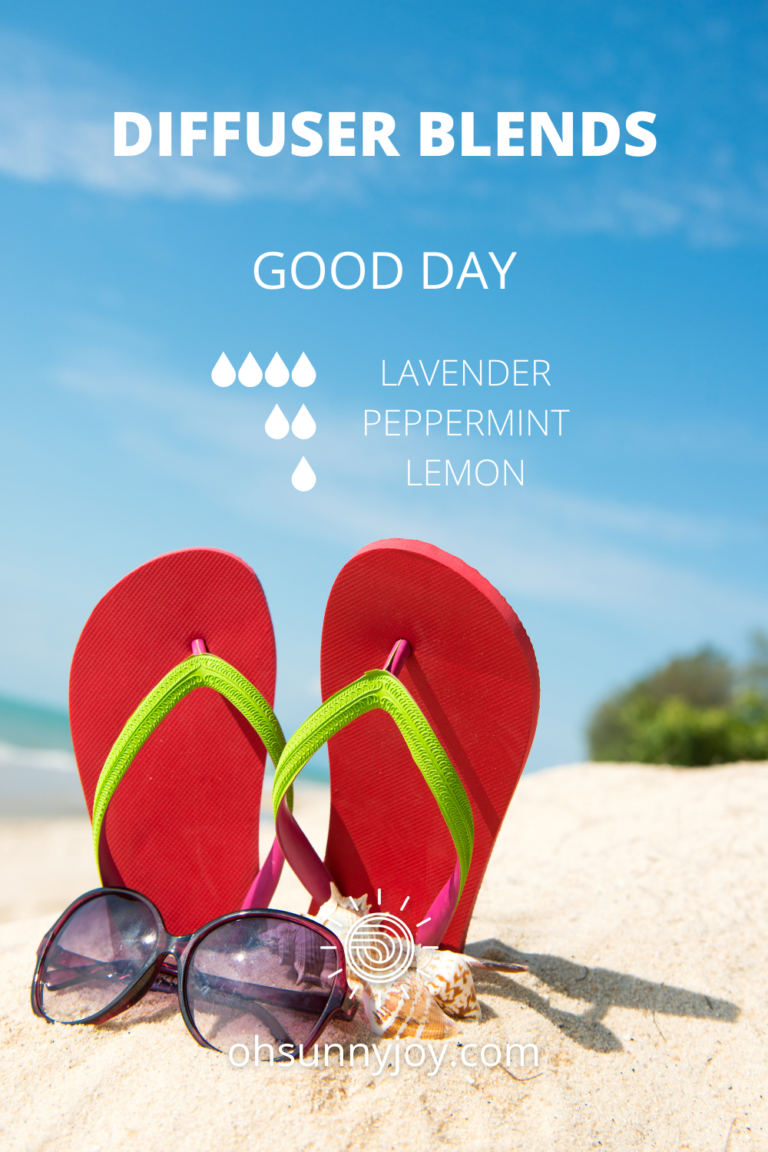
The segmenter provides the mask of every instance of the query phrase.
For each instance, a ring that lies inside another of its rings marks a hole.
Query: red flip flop
[[[259,869],[259,817],[266,746],[276,761],[285,742],[272,712],[276,674],[275,642],[268,606],[256,574],[240,558],[219,550],[200,548],[166,554],[134,570],[106,594],[93,611],[77,644],[70,675],[70,719],[75,752],[86,802],[93,821],[97,855],[103,884],[138,890],[155,903],[172,935],[185,935],[218,916],[253,904],[254,877]],[[274,889],[283,857],[273,849],[269,859]],[[271,896],[262,869],[260,898],[265,905]]]
[[[274,796],[284,848],[317,901],[328,888],[319,859],[313,869],[305,849],[292,845],[292,823],[279,799],[318,740],[330,736],[331,811],[324,871],[346,897],[367,894],[373,906],[399,915],[422,942],[462,951],[474,905],[496,837],[533,743],[539,704],[539,676],[533,648],[516,614],[492,585],[467,564],[433,546],[416,541],[386,540],[362,548],[341,571],[330,594],[324,620],[321,663],[323,706],[290,740],[276,774]],[[430,767],[428,745],[434,735],[450,763]],[[462,786],[471,807],[471,820],[461,814]]]

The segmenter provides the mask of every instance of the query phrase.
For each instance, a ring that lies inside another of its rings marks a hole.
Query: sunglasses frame
[[[31,1004],[34,1014],[50,1023],[83,1024],[103,1024],[135,1004],[152,989],[158,979],[166,981],[176,978],[180,1012],[188,1030],[200,1046],[217,1051],[222,1051],[205,1039],[194,1024],[187,999],[187,972],[189,961],[198,946],[210,932],[226,924],[237,921],[268,918],[310,928],[336,948],[338,970],[324,1010],[309,1036],[303,1043],[304,1050],[311,1047],[334,1015],[351,1022],[359,1005],[347,981],[344,946],[332,931],[308,917],[270,908],[241,910],[218,917],[189,935],[173,936],[168,933],[159,911],[148,898],[133,890],[113,887],[90,890],[72,903],[44,936],[38,948],[36,965],[31,990]],[[157,931],[157,941],[152,958],[138,975],[132,985],[115,1001],[102,1010],[78,1021],[57,1021],[46,1015],[42,1005],[43,967],[53,941],[70,917],[91,900],[108,895],[127,897],[143,904],[153,915]],[[168,964],[168,956],[176,959],[176,969]],[[168,981],[168,987],[161,990],[170,992],[173,986]]]

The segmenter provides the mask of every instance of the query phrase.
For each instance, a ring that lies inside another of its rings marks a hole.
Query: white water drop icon
[[[265,424],[265,430],[268,436],[273,439],[282,439],[287,435],[290,427],[287,419],[278,405],[276,404],[267,420]]]
[[[259,365],[251,353],[249,352],[238,372],[238,378],[241,384],[249,388],[257,386],[262,380],[262,371]]]
[[[216,385],[220,387],[228,387],[233,383],[236,377],[235,370],[225,353],[222,354],[215,365],[211,373],[211,378]]]
[[[267,383],[273,387],[282,387],[289,381],[289,372],[285,364],[279,354],[276,352],[266,370],[264,375]]]
[[[312,437],[316,430],[316,423],[309,412],[305,405],[302,405],[299,411],[293,421],[291,427],[293,434],[298,438],[306,440]]]
[[[314,368],[304,352],[301,356],[294,367],[291,375],[294,383],[300,387],[309,387],[316,381],[316,372]]]
[[[316,475],[304,456],[301,460],[293,473],[291,478],[293,486],[299,491],[308,491],[313,488],[316,482]]]

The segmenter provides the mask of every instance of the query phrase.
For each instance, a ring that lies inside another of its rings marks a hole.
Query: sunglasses
[[[358,1005],[347,983],[343,944],[330,930],[300,915],[270,909],[241,911],[222,916],[187,936],[175,937],[168,934],[158,909],[143,895],[126,889],[101,888],[81,896],[63,914],[41,942],[32,987],[32,1007],[35,1014],[53,1023],[102,1024],[133,1005],[150,991],[177,992],[181,1014],[190,1033],[201,1046],[223,1051],[238,1043],[253,1044],[255,1034],[270,1032],[282,1060],[312,1045],[333,1015],[351,1021]]]

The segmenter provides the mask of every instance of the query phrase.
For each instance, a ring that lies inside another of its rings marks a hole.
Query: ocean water
[[[68,717],[65,711],[0,697],[0,818],[85,815],[87,811],[80,786],[70,733]],[[305,779],[325,783],[328,779],[327,763],[318,755],[307,767],[303,775]],[[271,765],[267,764],[267,783],[271,784]]]
[[[86,811],[77,773],[66,711],[0,697],[0,817],[18,817],[84,815]]]
[[[67,713],[63,710],[55,710],[42,706],[0,697],[0,743],[25,748],[54,749],[73,752]]]

